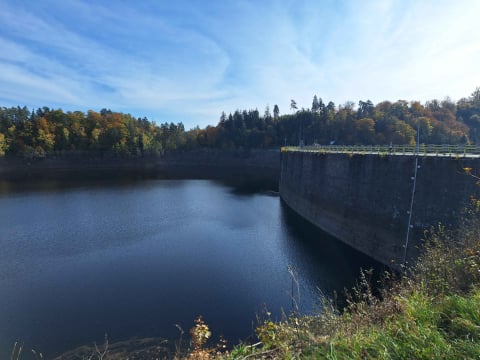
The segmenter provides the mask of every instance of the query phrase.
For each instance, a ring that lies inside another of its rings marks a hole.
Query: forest
[[[170,152],[194,150],[200,148],[232,149],[273,148],[286,145],[336,144],[354,145],[395,144],[415,144],[417,129],[420,129],[420,143],[431,144],[480,144],[480,86],[470,96],[454,102],[449,98],[427,101],[424,105],[417,101],[384,101],[375,105],[370,101],[348,102],[337,106],[332,102],[325,103],[315,95],[310,108],[299,108],[293,99],[287,113],[281,115],[279,107],[275,105],[272,112],[268,105],[262,114],[257,110],[237,110],[227,115],[223,111],[217,125],[186,130],[183,123],[167,123],[157,124],[145,118],[136,118],[131,115],[103,109],[99,112],[90,110],[86,113],[79,111],[65,112],[61,109],[50,109],[46,107],[31,110],[26,107],[0,107],[0,157],[19,157],[27,159],[50,157],[139,157],[160,156]]]

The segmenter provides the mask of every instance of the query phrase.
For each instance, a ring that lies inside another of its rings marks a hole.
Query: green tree
[[[375,125],[375,121],[370,118],[364,118],[360,119],[354,119],[355,127],[355,143],[368,145],[369,144],[375,144],[377,139],[376,140]]]
[[[314,113],[318,113],[320,110],[320,105],[319,101],[317,97],[317,95],[314,95],[312,103],[311,111]]]
[[[4,134],[2,133],[0,133],[0,157],[6,156],[5,155],[5,154],[7,150],[7,142]]]
[[[267,105],[265,109],[264,116],[265,121],[268,122],[268,120],[266,120],[271,118],[270,107]]]
[[[274,119],[277,120],[278,120],[280,115],[279,116],[280,112],[279,108],[277,104],[275,104],[273,109]]]
[[[395,144],[410,144],[412,145],[416,143],[416,132],[411,126],[400,120],[396,120],[394,123],[394,129],[393,136],[391,141]]]
[[[53,151],[55,144],[55,135],[54,133],[55,125],[48,122],[48,121],[45,117],[35,118],[35,128],[36,132],[35,139],[35,145],[40,147],[47,153]]]
[[[295,100],[292,99],[291,101],[290,108],[294,113],[297,109],[297,105],[295,101]]]
[[[372,118],[374,115],[374,107],[373,103],[369,100],[365,101],[367,102],[361,101],[360,100],[358,105],[359,105],[357,113],[357,118]]]
[[[415,119],[415,129],[419,128],[420,132],[420,143],[429,144],[432,133],[433,128],[432,123],[430,118],[426,117],[420,117]]]

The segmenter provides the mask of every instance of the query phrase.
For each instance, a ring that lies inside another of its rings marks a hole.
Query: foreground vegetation
[[[328,144],[332,142],[345,145],[368,144],[415,144],[417,129],[420,128],[420,142],[434,144],[467,144],[480,142],[480,87],[469,96],[456,102],[449,99],[428,101],[424,104],[414,101],[399,100],[395,102],[384,101],[374,105],[370,100],[358,102],[358,106],[351,101],[337,106],[332,102],[324,103],[322,99],[314,96],[311,107],[298,109],[296,102],[292,99],[290,109],[283,109],[283,115],[276,104],[273,108],[273,114],[268,106],[262,114],[259,110],[237,110],[230,114],[222,113],[218,125],[186,130],[183,123],[167,123],[157,124],[145,118],[136,118],[129,114],[119,113],[103,108],[100,112],[90,110],[86,113],[79,111],[65,112],[61,109],[14,107],[10,108],[0,107],[0,156],[28,158],[83,156],[88,157],[133,157],[160,156],[168,152],[192,150],[199,148],[233,149],[238,148],[268,148],[311,143]]]
[[[254,346],[238,345],[229,353],[218,353],[218,348],[211,350],[196,346],[187,357],[196,359],[215,358],[235,359],[240,358],[278,358],[283,359],[306,358],[335,359],[480,359],[480,233],[479,202],[474,200],[474,209],[459,231],[452,233],[441,227],[431,230],[425,245],[425,250],[416,265],[397,275],[387,274],[383,277],[381,290],[374,291],[371,282],[371,273],[367,271],[362,273],[358,284],[348,296],[348,305],[340,312],[327,300],[321,314],[313,316],[304,316],[294,313],[279,322],[266,320],[256,329],[260,342]]]

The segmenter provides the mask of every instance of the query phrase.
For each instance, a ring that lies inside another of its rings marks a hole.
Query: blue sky
[[[281,113],[289,113],[290,99],[295,99],[299,107],[310,107],[314,94],[335,104],[369,99],[376,103],[385,100],[427,100],[449,96],[454,100],[469,96],[480,84],[480,22],[480,0],[367,0],[361,1],[308,0],[304,1],[150,0],[123,1],[51,0],[0,0],[0,106],[59,107],[66,111],[108,108],[141,117],[146,116],[157,123],[182,121],[186,127],[216,125],[222,111],[258,108],[262,113],[267,105],[278,104]]]

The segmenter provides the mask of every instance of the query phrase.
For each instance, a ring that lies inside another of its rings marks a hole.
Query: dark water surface
[[[353,284],[360,268],[375,265],[372,261],[313,228],[288,211],[277,196],[261,192],[241,191],[221,183],[207,180],[130,180],[78,182],[45,181],[20,184],[0,183],[0,359],[8,358],[14,341],[22,341],[27,349],[34,348],[43,352],[48,358],[79,345],[102,341],[106,332],[112,342],[135,337],[159,336],[173,339],[178,338],[177,323],[187,332],[196,317],[201,313],[215,335],[223,334],[232,344],[252,334],[256,315],[261,313],[263,303],[278,318],[282,310],[290,312],[292,282],[287,267],[293,266],[298,273],[300,285],[300,306],[303,311],[311,312],[319,308],[319,289],[326,294]]]

